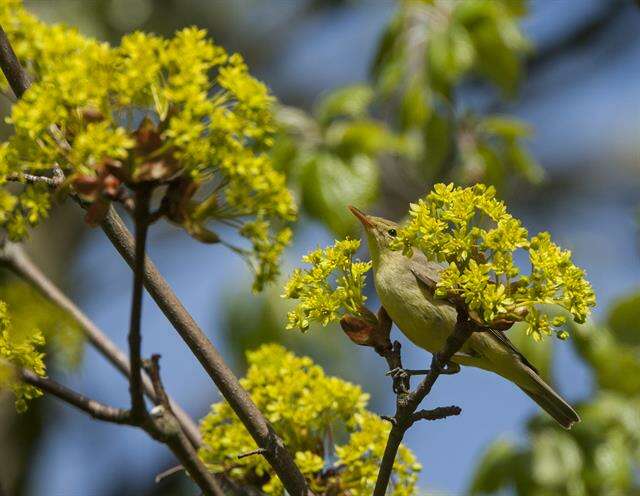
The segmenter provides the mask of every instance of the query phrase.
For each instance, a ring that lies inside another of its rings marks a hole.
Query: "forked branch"
[[[456,406],[439,407],[431,410],[418,410],[419,405],[427,396],[440,375],[455,373],[456,369],[449,368],[450,360],[476,329],[477,325],[471,320],[463,308],[459,308],[457,321],[454,330],[447,340],[443,350],[433,356],[431,365],[424,378],[415,390],[410,391],[410,374],[403,373],[400,343],[396,341],[392,344],[390,340],[391,320],[382,306],[377,317],[366,309],[362,309],[363,318],[346,316],[341,320],[342,328],[352,341],[361,345],[373,347],[386,361],[394,379],[393,388],[396,395],[396,411],[392,417],[386,416],[381,417],[390,422],[391,426],[373,494],[375,496],[384,496],[388,487],[396,456],[405,433],[415,422],[422,420],[438,420],[461,414],[461,409]]]
[[[119,371],[128,379],[130,372],[130,364],[127,356],[76,304],[38,268],[21,246],[6,241],[0,250],[0,265],[4,265],[18,277],[34,287],[46,298],[68,313],[73,318],[92,346],[102,355]],[[195,448],[199,448],[202,442],[198,427],[193,420],[174,400],[170,399],[171,406],[183,429]],[[155,403],[155,391],[149,378],[146,374],[142,377],[144,393]]]
[[[25,382],[41,389],[49,394],[86,413],[96,420],[141,428],[154,439],[167,445],[178,459],[200,489],[208,496],[225,496],[218,483],[197,455],[196,451],[182,430],[174,415],[168,408],[162,407],[152,410],[150,414],[143,417],[132,414],[131,410],[121,409],[106,405],[85,396],[47,377],[42,377],[26,369],[18,371],[21,379]]]

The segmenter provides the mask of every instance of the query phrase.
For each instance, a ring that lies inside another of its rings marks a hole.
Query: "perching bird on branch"
[[[440,352],[456,324],[457,310],[448,302],[433,296],[433,284],[439,280],[441,264],[428,260],[422,252],[415,250],[411,257],[407,257],[400,251],[392,250],[389,245],[397,233],[398,224],[385,219],[367,215],[352,206],[351,211],[363,224],[366,234],[373,267],[375,286],[382,306],[401,331],[416,345],[432,353]],[[501,331],[489,329],[485,332],[474,332],[459,352],[455,354],[452,361],[458,365],[473,366],[496,373],[514,383],[567,430],[580,419],[574,409],[542,379],[536,369],[515,347]]]

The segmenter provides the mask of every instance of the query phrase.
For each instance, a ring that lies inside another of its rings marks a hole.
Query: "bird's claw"
[[[410,390],[410,385],[409,380],[411,376],[428,374],[428,370],[419,370],[405,369],[401,367],[396,367],[385,374],[393,378],[393,390],[395,394],[405,393]]]
[[[397,378],[402,379],[408,378],[412,376],[419,375],[424,375],[428,373],[428,370],[419,370],[405,369],[400,367],[396,367],[385,374],[395,379]]]
[[[394,368],[385,373],[393,379],[393,392],[396,394],[402,394],[406,393],[410,390],[409,377],[410,377],[406,370],[400,367]]]

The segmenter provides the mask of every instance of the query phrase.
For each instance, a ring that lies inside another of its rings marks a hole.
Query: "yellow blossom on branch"
[[[0,147],[0,183],[16,179],[24,184],[19,192],[3,190],[0,200],[0,223],[16,241],[48,214],[52,191],[26,179],[30,176],[51,176],[55,170],[63,171],[66,181],[62,188],[89,203],[88,222],[98,224],[111,201],[119,201],[143,182],[164,192],[161,213],[199,240],[210,243],[221,241],[212,226],[228,224],[249,240],[249,248],[234,247],[250,261],[257,275],[254,287],[258,290],[277,275],[280,253],[291,237],[287,223],[296,218],[296,209],[284,175],[272,165],[268,152],[273,143],[274,126],[272,111],[273,98],[264,84],[251,76],[241,55],[228,53],[209,39],[205,31],[194,27],[182,29],[169,39],[138,32],[126,35],[116,47],[85,36],[67,26],[43,24],[24,9],[18,0],[0,0],[0,20],[21,62],[29,72],[34,83],[13,106],[9,120],[15,132]],[[2,77],[2,86],[7,90],[7,82]]]
[[[297,306],[289,312],[287,328],[307,329],[312,321],[316,321],[325,326],[341,317],[342,313],[360,314],[366,298],[362,292],[365,282],[365,276],[371,267],[371,262],[362,262],[352,259],[361,244],[359,240],[344,239],[329,247],[308,253],[302,260],[311,266],[309,269],[295,269],[284,289],[283,297],[298,300]]]
[[[299,357],[277,344],[269,344],[247,353],[249,368],[241,383],[295,456],[296,462],[314,493],[340,496],[355,495],[368,495],[372,493],[390,425],[366,409],[368,396],[356,385],[328,375],[308,357]],[[239,459],[238,455],[249,453],[258,448],[226,402],[213,404],[210,413],[200,422],[203,442],[199,455],[213,472],[225,474],[244,487],[253,486],[267,494],[284,495],[284,488],[262,456],[247,456]],[[417,475],[421,468],[410,450],[402,445],[394,467],[394,486],[390,494],[394,496],[407,496],[415,494]]]
[[[562,317],[551,317],[544,305],[556,305],[569,312],[576,322],[584,322],[595,304],[595,296],[583,270],[573,264],[570,251],[563,250],[552,242],[549,233],[544,232],[530,238],[520,221],[507,212],[506,205],[495,197],[495,189],[480,184],[466,188],[456,187],[452,184],[436,184],[432,192],[411,206],[408,223],[398,231],[393,247],[409,255],[417,248],[430,258],[447,264],[437,284],[436,295],[445,298],[457,297],[464,301],[477,320],[489,326],[498,321],[514,322],[525,321],[528,325],[528,331],[537,340],[555,330],[561,338],[567,335],[561,330],[565,321]],[[518,249],[527,252],[531,269],[529,274],[522,274],[514,259]]]

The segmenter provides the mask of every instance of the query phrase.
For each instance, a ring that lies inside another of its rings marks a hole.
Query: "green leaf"
[[[528,11],[528,0],[499,0],[502,5],[503,5],[510,15],[519,17],[525,15]]]
[[[315,139],[320,135],[316,121],[304,111],[293,107],[281,105],[277,105],[275,109],[277,122],[280,127],[285,129],[290,134],[296,136],[300,136],[306,139]]]
[[[402,98],[399,111],[400,115],[400,124],[402,129],[421,127],[427,122],[432,112],[431,94],[428,88],[421,79],[416,79],[409,85]]]
[[[618,491],[623,490],[630,490],[633,480],[633,453],[628,443],[621,433],[612,433],[604,438],[602,443],[596,447],[594,454],[594,464],[597,472],[602,481],[602,485],[607,488],[616,488]]]
[[[518,462],[519,454],[515,445],[507,440],[497,440],[491,444],[487,450],[485,451],[476,467],[469,490],[469,494],[481,494],[494,493],[508,486],[512,483],[516,471],[515,469]]]
[[[327,95],[324,99],[320,101],[315,110],[315,114],[320,122],[325,125],[339,117],[364,118],[367,114],[367,110],[373,99],[374,95],[373,89],[369,85],[360,84],[341,88]]]
[[[435,176],[442,168],[451,151],[452,145],[451,139],[452,127],[452,123],[444,116],[437,112],[433,112],[424,130],[425,152],[425,157],[426,167],[429,173]]]
[[[447,98],[450,93],[450,87],[455,84],[460,77],[473,66],[475,57],[474,45],[467,31],[460,27],[452,26],[450,29],[433,33],[430,38],[427,50],[427,59],[429,66],[429,73],[435,88]]]
[[[337,236],[343,236],[354,231],[356,224],[355,219],[345,207],[350,204],[365,208],[373,202],[377,196],[378,190],[378,167],[372,159],[362,154],[354,156],[349,162],[344,161],[335,155],[327,153],[320,153],[313,156],[305,166],[302,179],[303,197],[303,204],[308,213],[324,222]]]
[[[582,435],[583,431],[587,431],[592,439],[602,441],[606,433],[613,430],[623,432],[625,437],[636,444],[640,444],[640,401],[637,397],[631,398],[627,395],[609,391],[600,391],[592,400],[580,409],[583,422],[576,426],[576,434]]]
[[[501,88],[505,94],[510,95],[514,93],[520,78],[520,62],[518,57],[511,48],[507,47],[503,42],[498,31],[494,26],[489,25],[477,30],[473,35],[473,45],[478,53],[477,62],[478,70]]]
[[[468,31],[477,55],[475,68],[495,83],[507,94],[512,94],[516,88],[520,75],[520,65],[519,54],[525,51],[528,47],[528,43],[521,33],[514,14],[519,14],[518,9],[513,10],[506,6],[506,2],[480,2],[468,1],[457,3],[453,15],[453,21],[465,27]]]
[[[640,346],[640,292],[623,297],[617,300],[611,307],[608,314],[608,324],[616,339],[625,345],[634,346]]]
[[[532,442],[533,454],[532,476],[535,481],[544,486],[566,487],[567,483],[573,478],[579,476],[583,466],[583,458],[579,447],[574,439],[569,434],[556,430],[547,429],[535,434]]]
[[[466,183],[472,183],[481,180],[486,183],[494,185],[499,188],[503,184],[506,174],[505,165],[493,148],[483,143],[479,143],[475,150],[475,160],[477,161],[476,170],[471,172],[471,177],[466,178]],[[481,175],[473,176],[474,172]],[[462,159],[467,162],[466,156]],[[469,165],[465,163],[463,167]]]
[[[527,137],[531,136],[532,132],[530,125],[523,121],[518,119],[502,116],[494,115],[481,119],[478,125],[478,131],[500,136],[504,138],[511,139]]]
[[[389,65],[397,65],[399,56],[396,49],[399,36],[403,26],[401,15],[396,15],[386,29],[380,40],[370,69],[372,76],[376,79],[378,83],[384,72],[387,72]]]
[[[516,143],[511,143],[506,150],[506,159],[512,168],[526,179],[533,184],[538,184],[542,182],[545,176],[545,171],[536,161],[526,148]]]
[[[340,156],[345,160],[349,160],[351,157],[362,154],[372,157],[383,152],[399,152],[403,151],[403,144],[400,138],[392,133],[383,123],[370,120],[358,120],[360,121],[349,122],[339,121],[330,125],[326,132],[325,138],[327,146],[335,149]]]
[[[611,390],[630,395],[640,394],[640,352],[617,344],[612,333],[607,328],[599,328],[589,325],[573,325],[572,329],[573,341],[577,353],[593,367],[596,380],[600,388]]]

